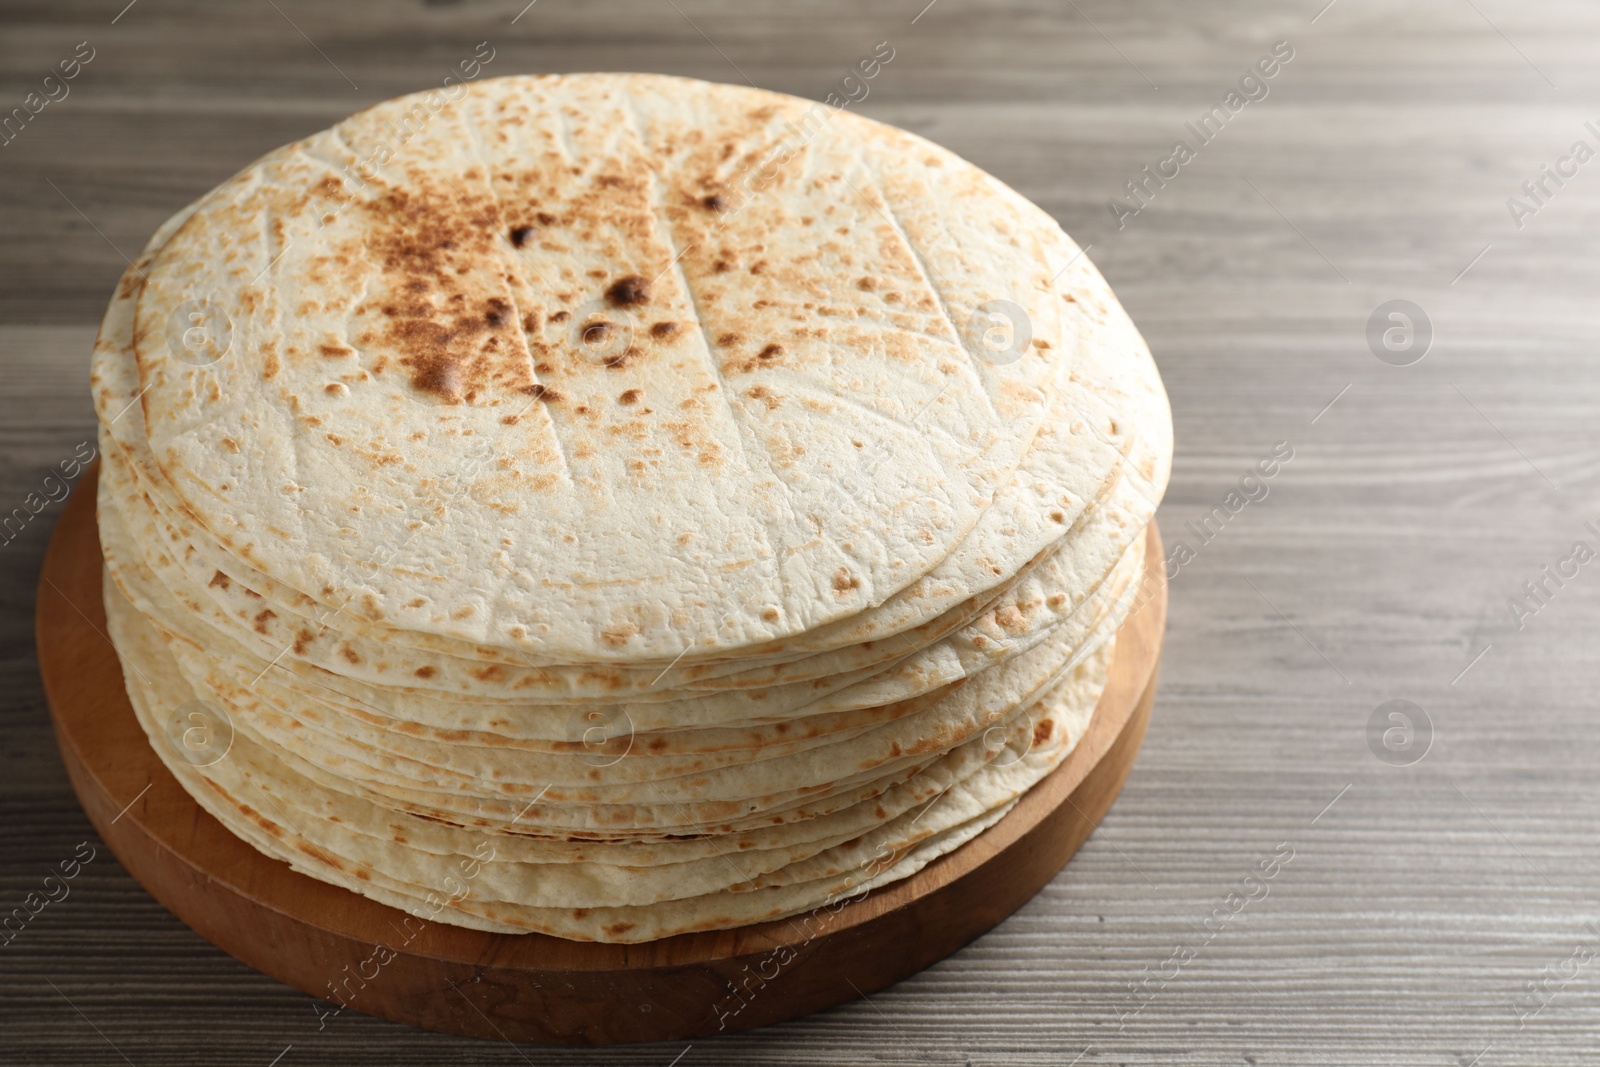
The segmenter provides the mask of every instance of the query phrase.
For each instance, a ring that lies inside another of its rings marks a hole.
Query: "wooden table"
[[[1594,315],[1600,280],[1600,161],[1574,162],[1572,143],[1600,141],[1600,11],[1572,1],[1520,6],[1505,0],[1049,3],[735,3],[537,1],[420,4],[241,2],[112,1],[7,5],[0,17],[0,115],[21,104],[59,61],[94,50],[74,81],[0,149],[0,515],[58,492],[46,476],[94,435],[84,368],[96,321],[123,262],[167,214],[263,152],[375,101],[435,82],[485,40],[495,51],[486,73],[631,68],[743,81],[820,99],[881,40],[896,50],[859,110],[925,134],[985,166],[1055,214],[1105,272],[1156,352],[1173,399],[1179,451],[1162,529],[1192,552],[1174,576],[1162,688],[1141,760],[1112,813],[1065,873],[1011,920],[957,956],[869,1000],[762,1032],[680,1045],[573,1051],[444,1038],[348,1013],[320,1028],[314,1001],[245,969],[169,917],[100,850],[0,953],[0,1062],[24,1064],[847,1064],[1578,1064],[1600,1043],[1600,774],[1595,702],[1600,561],[1557,584],[1544,578],[1600,529]],[[55,755],[32,652],[32,586],[58,504],[49,503],[0,544],[0,913],[95,844]],[[1172,146],[1280,40],[1294,55],[1179,168]],[[1367,321],[1390,300],[1411,300],[1432,325],[1429,350],[1389,351]],[[1171,175],[1120,221],[1107,206],[1145,166]],[[1276,448],[1294,457],[1232,499],[1243,475]],[[1379,706],[1399,698],[1421,707],[1432,733],[1413,710],[1411,736]],[[1547,166],[1575,172],[1531,200],[1521,189]],[[1508,602],[1542,579],[1548,592],[1514,612]]]

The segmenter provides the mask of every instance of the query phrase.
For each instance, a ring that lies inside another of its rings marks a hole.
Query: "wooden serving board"
[[[38,595],[36,625],[40,667],[64,764],[89,819],[120,862],[152,895],[198,933],[255,969],[326,1000],[329,1013],[347,1008],[435,1030],[493,1039],[592,1044],[680,1039],[765,1025],[821,1010],[881,989],[954,952],[1007,917],[1055,875],[1094,829],[1126,778],[1143,736],[1153,700],[1166,610],[1166,589],[1159,533],[1149,528],[1143,598],[1120,632],[1110,679],[1086,735],[1060,767],[1026,794],[1004,820],[909,878],[854,900],[789,919],[632,945],[590,944],[535,934],[490,934],[417,919],[333,885],[301,875],[236,838],[196,804],[155,756],[127,700],[119,662],[105,633],[99,544],[94,512],[95,470],[87,471],[62,514],[44,563]]]

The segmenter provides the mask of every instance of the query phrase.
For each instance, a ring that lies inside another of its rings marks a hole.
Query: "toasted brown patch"
[[[645,279],[637,275],[627,275],[614,282],[606,291],[605,295],[607,300],[612,306],[622,308],[647,303],[650,298],[648,284]]]
[[[516,388],[527,374],[511,302],[485,274],[484,264],[492,262],[502,223],[494,197],[482,194],[463,196],[452,187],[421,182],[391,189],[362,208],[368,215],[366,248],[383,274],[382,288],[390,294],[379,309],[385,320],[372,345],[399,353],[414,388],[450,404],[475,401],[493,387]],[[373,372],[382,373],[381,360]]]
[[[609,369],[620,369],[627,366],[629,362],[640,355],[640,350],[635,346],[630,346],[623,353],[606,358],[602,364]]]
[[[619,648],[627,644],[631,637],[643,632],[637,624],[630,622],[624,622],[611,625],[600,633],[600,638],[608,645]]]

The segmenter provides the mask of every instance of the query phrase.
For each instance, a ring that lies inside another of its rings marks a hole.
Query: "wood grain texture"
[[[65,506],[43,565],[37,601],[37,649],[54,728],[69,778],[100,839],[152,895],[193,929],[238,960],[330,1003],[330,1018],[350,1009],[462,1036],[583,1045],[672,1040],[746,1030],[805,1015],[877,991],[951,954],[1011,914],[1056,874],[1104,817],[1132,766],[1151,714],[1167,605],[1159,531],[1146,530],[1146,567],[1134,609],[1120,629],[1108,680],[1087,731],[1062,764],[1028,791],[999,823],[900,882],[787,919],[630,945],[580,943],[537,934],[496,935],[419,919],[294,871],[236,838],[193,800],[152,750],[127,698],[122,668],[108,639],[101,599],[103,565],[94,507],[95,469],[91,468]]]
[[[749,3],[541,0],[512,25],[525,0],[411,4],[141,0],[111,26],[125,0],[18,1],[0,8],[0,105],[8,110],[84,38],[99,50],[72,90],[0,153],[0,515],[17,506],[93,430],[84,363],[101,308],[129,256],[166,215],[263,152],[372,102],[423,86],[486,38],[498,48],[491,72],[633,68],[741,80],[820,99],[880,39],[898,49],[860,109],[943,142],[1037,200],[1085,244],[1151,343],[1173,400],[1179,453],[1161,523],[1170,545],[1279,440],[1295,458],[1174,577],[1158,713],[1122,797],[1064,874],[987,937],[896,987],[810,1018],[734,1037],[586,1052],[447,1038],[348,1013],[319,1029],[312,999],[251,972],[180,925],[102,854],[0,954],[0,1062],[51,1065],[347,1064],[376,1067],[466,1064],[836,1064],[1411,1064],[1565,1067],[1591,1062],[1600,1030],[1595,963],[1551,985],[1600,915],[1600,738],[1595,721],[1600,575],[1587,567],[1519,631],[1505,603],[1600,519],[1600,381],[1594,372],[1594,294],[1600,290],[1600,173],[1591,162],[1517,230],[1505,202],[1600,118],[1600,12],[1576,0],[1287,0],[1269,5],[1241,0],[952,0],[897,2]],[[0,548],[0,915],[92,835],[56,757],[31,649],[32,591],[56,504]],[[1227,130],[1120,231],[1105,204],[1281,38],[1297,56]],[[1415,367],[1386,367],[1367,350],[1364,326],[1375,306],[1398,297],[1421,303],[1437,327],[1433,350]],[[1387,766],[1368,751],[1365,726],[1376,705],[1398,696],[1423,705],[1436,728],[1431,752],[1413,767]],[[1281,841],[1296,857],[1147,999],[1174,952]],[[1524,1020],[1526,983],[1544,981],[1550,1002]]]

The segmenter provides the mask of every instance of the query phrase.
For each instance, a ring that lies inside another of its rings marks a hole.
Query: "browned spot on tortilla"
[[[768,410],[773,410],[780,406],[781,399],[764,386],[758,385],[753,387],[745,393],[746,397],[763,402]]]
[[[362,662],[360,656],[346,644],[341,646],[341,653],[347,661],[353,664],[358,664]]]
[[[424,665],[415,669],[414,675],[420,678],[426,679],[431,678],[435,675],[436,669],[430,665]]]
[[[859,580],[843,567],[839,567],[833,579],[833,587],[837,593],[844,593],[859,587]]]
[[[522,388],[521,391],[537,400],[541,400],[551,403],[559,402],[562,398],[559,392],[540,383],[535,383]]]
[[[632,622],[613,623],[599,634],[603,642],[613,647],[623,647],[631,637],[642,632],[639,626]]]
[[[275,613],[269,609],[264,609],[254,617],[253,621],[256,632],[263,634],[267,634],[267,623],[276,617]]]
[[[292,647],[293,652],[297,655],[303,654],[310,644],[317,636],[307,629],[300,629],[296,634],[294,643]]]
[[[534,227],[525,225],[511,228],[509,235],[513,247],[522,248],[535,233]]]
[[[217,569],[208,584],[209,586],[221,588],[225,590],[230,587],[230,581],[227,575]]]
[[[387,298],[380,306],[384,319],[377,347],[398,353],[414,387],[452,405],[487,395],[493,386],[516,388],[527,377],[519,338],[514,344],[511,331],[516,331],[512,306],[497,277],[491,281],[483,265],[493,262],[502,220],[493,197],[481,194],[463,196],[456,188],[420,181],[404,186],[394,186],[362,208],[370,215],[365,249],[381,271]]]
[[[725,347],[733,346],[740,343],[742,339],[738,333],[732,332],[727,332],[720,335],[717,339],[717,345]]]
[[[642,395],[640,389],[630,389],[625,391],[620,395],[619,400],[622,404],[632,404],[637,402]]]
[[[774,359],[780,356],[784,353],[784,349],[780,344],[773,343],[765,346],[758,354],[758,359],[763,360],[769,360]]]
[[[1036,746],[1048,741],[1052,735],[1053,729],[1053,721],[1047,718],[1042,720],[1034,727],[1032,743]]]
[[[647,303],[650,298],[648,284],[645,279],[637,275],[627,275],[615,281],[606,291],[605,295],[607,300],[612,306],[622,308]]]
[[[602,364],[609,369],[620,369],[626,366],[629,361],[640,355],[640,350],[636,347],[630,345],[623,353],[606,358]]]
[[[780,616],[779,611],[773,607],[767,607],[761,611],[760,616],[764,621],[772,622],[777,620]]]
[[[330,358],[338,358],[354,354],[354,349],[342,344],[323,342],[318,345],[318,351],[322,356]]]
[[[129,270],[120,280],[118,288],[118,300],[129,300],[143,286],[145,278],[133,270]]]
[[[653,324],[650,330],[651,337],[656,340],[665,340],[673,336],[678,331],[678,324],[670,321],[663,321]]]
[[[716,212],[721,212],[727,207],[727,200],[720,194],[712,194],[703,198],[702,202],[705,207]]]
[[[505,668],[499,664],[489,664],[483,667],[473,670],[474,677],[483,682],[493,682],[503,679],[506,675]]]

